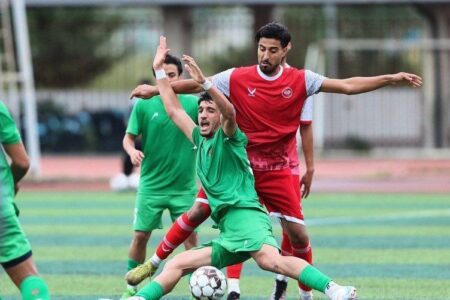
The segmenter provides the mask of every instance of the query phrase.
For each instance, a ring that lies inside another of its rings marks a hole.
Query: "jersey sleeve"
[[[230,81],[231,75],[234,70],[234,68],[232,68],[217,74],[212,77],[212,82],[225,96],[229,97],[230,95]]]
[[[309,70],[305,70],[305,80],[307,96],[310,96],[316,94],[320,91],[321,86],[326,77],[323,76],[319,74],[313,72]]]
[[[126,132],[133,135],[138,136],[141,132],[141,128],[139,120],[139,116],[140,104],[143,100],[138,99],[140,100],[137,100],[133,107],[129,118]],[[146,101],[150,101],[152,100],[144,100]]]
[[[21,140],[20,134],[14,120],[6,107],[3,103],[0,103],[0,140],[2,144],[16,144],[22,141]]]
[[[313,97],[315,96],[309,96],[306,100],[304,104],[301,112],[300,123],[302,125],[307,125],[312,123],[313,117]]]
[[[237,128],[233,136],[227,138],[233,143],[233,144],[246,146],[248,141],[248,140],[245,134],[238,128]]]

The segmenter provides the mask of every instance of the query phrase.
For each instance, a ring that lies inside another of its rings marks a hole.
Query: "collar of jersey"
[[[259,65],[257,65],[257,71],[260,76],[261,77],[266,80],[269,81],[273,81],[277,79],[282,75],[283,71],[283,68],[280,64],[280,69],[278,73],[277,74],[273,76],[269,76],[263,73],[260,69]]]

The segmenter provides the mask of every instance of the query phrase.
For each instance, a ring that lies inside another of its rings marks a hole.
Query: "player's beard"
[[[274,65],[269,62],[265,61],[267,63],[265,64],[264,65],[262,61],[259,65],[260,69],[265,75],[272,76],[276,69],[277,69],[278,65]]]

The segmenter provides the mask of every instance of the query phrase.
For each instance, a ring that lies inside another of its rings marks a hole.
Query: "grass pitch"
[[[439,300],[450,299],[450,196],[433,194],[340,194],[313,194],[304,203],[307,224],[312,242],[316,266],[340,283],[355,285],[362,300],[415,299]],[[16,201],[21,209],[21,221],[33,247],[34,257],[40,272],[49,284],[53,299],[92,299],[105,298],[118,299],[126,286],[124,280],[128,247],[131,240],[134,198],[133,193],[35,192],[21,192]],[[259,269],[253,261],[245,264],[241,281],[242,299],[267,299],[272,289],[273,275]],[[20,294],[4,273],[0,270],[0,294],[3,300],[20,299]],[[184,278],[166,299],[189,299],[188,283]],[[165,230],[153,232],[147,252],[152,253],[170,222],[166,214],[164,218]],[[211,228],[211,221],[207,221],[200,229],[201,242],[217,236],[217,231]],[[290,280],[288,291],[288,299],[298,299],[296,284]],[[279,226],[275,220],[274,229],[275,235],[280,236]],[[326,299],[319,292],[315,292],[315,299]]]

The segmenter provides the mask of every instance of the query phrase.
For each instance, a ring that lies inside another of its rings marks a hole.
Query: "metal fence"
[[[44,88],[37,91],[38,103],[48,100],[53,101],[65,109],[69,113],[85,110],[95,111],[112,109],[126,111],[128,104],[128,95],[132,88],[143,78],[151,77],[151,61],[159,35],[164,32],[161,10],[154,8],[122,9],[122,24],[119,29],[112,33],[109,43],[104,47],[104,51],[120,56],[120,60],[86,87],[60,89]],[[386,89],[361,96],[326,95],[325,99],[324,146],[328,148],[351,147],[350,141],[360,140],[373,146],[400,147],[419,147],[424,145],[422,97],[421,92],[402,89]],[[198,59],[208,74],[247,62],[256,62],[256,55],[253,51],[253,16],[250,10],[244,7],[199,7],[193,9],[192,16],[193,30],[192,55]],[[386,14],[379,10],[367,10],[362,14],[353,13],[350,9],[339,9],[337,25],[339,38],[370,37],[408,38],[420,39],[424,33],[424,20],[411,8],[407,8],[399,15],[400,8],[394,8],[393,13]],[[322,39],[326,36],[326,19],[321,7],[293,7],[283,6],[277,8],[276,17],[287,24],[294,38],[294,46],[288,59],[293,66],[303,67],[307,45]],[[393,54],[381,56],[370,62],[371,68],[363,55],[349,52],[341,55],[337,70],[337,75],[375,75],[370,72],[380,72],[380,66],[387,66],[383,73],[391,71],[390,67],[396,68],[408,65],[394,65],[390,62],[397,61]],[[371,23],[370,32],[364,31],[364,23]],[[420,71],[421,66],[412,64],[411,68]],[[352,61],[351,67],[347,62]]]

